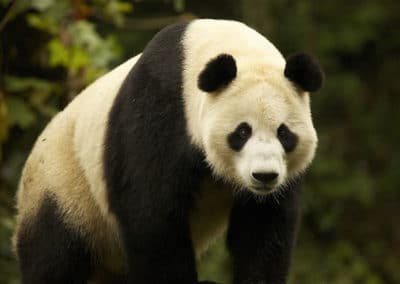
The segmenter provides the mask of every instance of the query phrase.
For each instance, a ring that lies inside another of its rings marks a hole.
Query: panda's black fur
[[[205,161],[204,151],[193,143],[188,132],[183,95],[184,48],[181,43],[189,23],[180,23],[165,28],[153,38],[124,80],[114,101],[109,115],[104,144],[103,166],[109,206],[118,221],[127,263],[126,273],[119,274],[105,272],[96,278],[97,283],[162,284],[199,284],[195,264],[195,256],[189,222],[190,211],[194,205],[204,180],[211,177],[211,169]],[[278,202],[272,194],[261,198],[247,191],[234,196],[228,227],[227,245],[233,260],[233,280],[235,284],[286,283],[299,215],[299,177],[287,185]],[[37,213],[22,220],[16,235],[16,247],[24,284],[55,283],[76,284],[91,281],[101,262],[100,256],[87,245],[87,241],[78,230],[67,225],[64,221],[64,211],[60,210],[57,198],[47,192]],[[205,92],[213,92],[226,87],[235,80],[238,72],[235,59],[228,54],[223,53],[209,61],[199,76],[198,87]],[[298,67],[302,60],[295,60],[295,68],[287,67],[287,77],[305,90],[315,90],[322,79],[306,78],[307,67]],[[237,137],[232,134],[231,148],[238,153],[245,143],[239,143]],[[292,134],[286,150],[290,151],[296,147],[297,140],[286,126],[287,132]],[[321,73],[312,68],[310,77],[319,77]]]
[[[56,283],[84,283],[82,279],[89,279],[93,267],[94,255],[87,248],[85,241],[76,232],[65,225],[57,204],[57,200],[52,195],[47,195],[43,201],[37,214],[33,220],[27,220],[21,225],[21,229],[19,233],[17,248],[19,255],[20,267],[22,272],[21,277],[22,283],[41,283],[45,284]]]
[[[320,89],[323,83],[324,79],[324,75],[319,65],[315,59],[311,56],[307,54],[301,53],[296,53],[291,55],[287,59],[287,63],[284,71],[284,75],[290,80],[292,81],[305,91],[310,92],[314,92]]]
[[[185,118],[182,95],[182,64],[183,56],[180,43],[186,24],[178,24],[165,29],[152,40],[122,85],[111,112],[105,146],[105,173],[111,207],[119,218],[129,261],[129,283],[195,283],[197,278],[195,268],[195,259],[191,245],[188,218],[193,199],[193,195],[207,170],[203,161],[204,157],[199,150],[192,146],[186,133]],[[143,122],[137,124],[131,121]]]
[[[200,89],[206,92],[213,92],[217,90],[222,87],[226,86],[235,78],[237,74],[237,70],[235,60],[231,55],[227,54],[221,54],[207,63],[207,65],[203,71],[199,76],[198,85]]]

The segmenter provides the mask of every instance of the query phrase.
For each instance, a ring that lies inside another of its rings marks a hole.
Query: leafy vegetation
[[[317,55],[328,75],[324,89],[312,96],[313,115],[320,141],[317,157],[305,181],[303,206],[304,216],[293,265],[291,283],[400,283],[400,232],[396,218],[399,212],[400,156],[399,146],[400,134],[396,123],[400,121],[400,85],[396,75],[400,60],[400,38],[397,34],[399,29],[400,2],[393,0],[374,0],[358,1],[330,0],[319,3],[310,0],[300,1],[279,0],[201,1],[189,0],[151,1],[97,0],[93,1],[43,0],[0,0],[0,231],[0,283],[18,283],[18,272],[9,241],[14,225],[14,197],[23,163],[37,136],[49,120],[89,83],[114,66],[141,51],[157,30],[172,22],[195,17],[221,17],[241,20],[256,28],[269,38],[286,54],[300,50],[305,50]],[[220,241],[213,251],[206,255],[199,264],[201,277],[229,283],[229,261],[223,245]],[[11,9],[6,13],[1,12],[12,2]]]

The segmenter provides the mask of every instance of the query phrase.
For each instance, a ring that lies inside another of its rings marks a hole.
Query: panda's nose
[[[278,176],[278,173],[274,172],[255,172],[251,174],[256,181],[263,183],[270,183],[275,182]]]

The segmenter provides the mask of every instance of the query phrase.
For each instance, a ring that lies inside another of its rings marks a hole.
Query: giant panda
[[[69,283],[193,284],[214,282],[199,282],[194,262],[215,239],[227,231],[227,244],[232,260],[234,284],[255,283],[286,283],[298,219],[299,182],[315,155],[317,139],[311,116],[309,94],[320,89],[324,77],[320,67],[311,56],[301,53],[293,54],[285,59],[272,43],[247,25],[236,21],[201,19],[169,26],[160,31],[150,42],[141,54],[125,62],[90,85],[50,122],[37,140],[24,166],[17,196],[17,226],[14,238],[14,244],[21,271],[22,283]]]

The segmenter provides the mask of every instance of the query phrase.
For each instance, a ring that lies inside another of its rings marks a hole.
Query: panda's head
[[[267,194],[283,186],[304,171],[313,159],[317,143],[317,136],[312,122],[309,101],[309,93],[317,90],[322,86],[323,74],[318,65],[311,57],[305,54],[295,54],[285,60],[275,48],[264,39],[266,53],[258,41],[256,47],[244,47],[226,48],[224,52],[215,54],[208,59],[204,58],[202,63],[196,68],[187,67],[186,76],[195,76],[197,85],[185,85],[186,90],[192,92],[186,97],[187,112],[192,139],[203,151],[207,161],[216,176],[237,186],[259,194]]]

